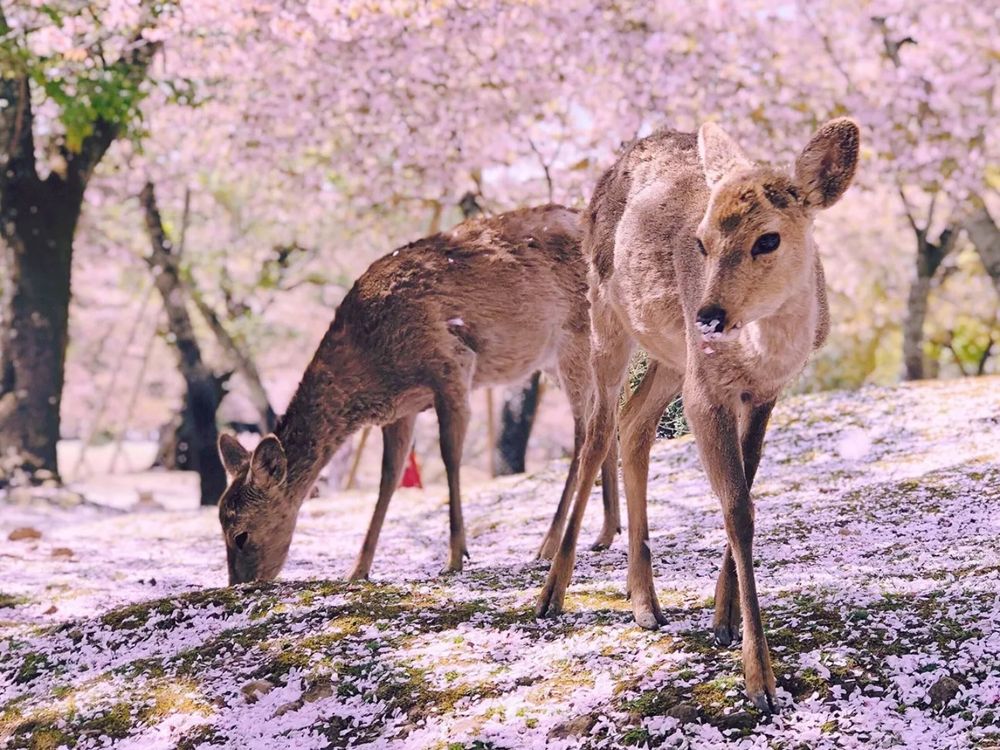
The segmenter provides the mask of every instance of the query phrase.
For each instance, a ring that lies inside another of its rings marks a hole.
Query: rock
[[[255,680],[245,684],[241,689],[247,703],[253,703],[257,701],[259,697],[271,691],[275,687],[272,683],[266,680]]]
[[[67,558],[72,557],[74,553],[73,553],[72,549],[65,547],[57,547],[52,549],[51,554],[54,557],[63,557]]]
[[[276,718],[292,711],[300,709],[303,705],[303,701],[301,699],[286,703],[278,707],[272,715],[272,718]]]
[[[955,698],[962,689],[962,685],[954,679],[948,676],[943,676],[929,689],[929,695],[932,705],[938,707],[946,705]]]
[[[53,614],[57,612],[57,608],[55,605],[51,605],[50,607],[43,612],[43,614],[48,615],[49,615]]]
[[[21,527],[11,531],[8,537],[8,541],[36,540],[42,538],[42,533],[33,527]]]
[[[596,714],[585,714],[561,723],[552,728],[548,734],[548,739],[565,739],[570,737],[584,735],[588,734],[595,724],[597,720]]]
[[[699,715],[697,707],[690,703],[679,703],[666,711],[666,715],[676,719],[682,724],[694,723],[698,721]]]
[[[321,680],[311,685],[303,694],[302,698],[303,702],[308,703],[323,699],[333,695],[333,685],[328,679],[326,680]]]
[[[737,711],[726,715],[720,716],[717,723],[721,729],[749,729],[755,727],[758,721],[756,716],[746,711]]]

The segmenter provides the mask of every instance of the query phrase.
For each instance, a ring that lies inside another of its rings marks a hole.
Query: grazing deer
[[[219,503],[231,584],[276,577],[284,564],[302,501],[334,451],[358,428],[371,424],[383,426],[382,474],[377,503],[351,579],[367,579],[386,510],[403,472],[418,412],[433,406],[440,424],[440,446],[449,486],[450,558],[446,571],[461,571],[467,552],[460,497],[459,469],[470,410],[468,397],[475,387],[520,381],[538,369],[555,370],[569,398],[575,426],[574,452],[563,494],[538,556],[552,558],[573,492],[584,432],[585,412],[591,402],[590,328],[585,261],[581,250],[582,224],[577,211],[552,205],[467,221],[452,230],[409,244],[373,263],[346,295],[275,432],[263,438],[251,455],[231,435],[220,436],[219,451],[231,480]],[[612,448],[604,465],[605,521],[595,547],[608,547],[619,528],[616,448]]]
[[[750,494],[770,413],[781,390],[800,372],[812,350],[824,343],[829,327],[824,275],[811,230],[816,212],[833,205],[849,186],[855,171],[859,146],[859,128],[849,119],[835,119],[820,128],[797,158],[792,172],[752,162],[722,129],[708,122],[695,135],[663,130],[632,144],[598,183],[586,219],[584,253],[591,261],[592,358],[595,378],[595,405],[588,422],[573,510],[537,605],[538,616],[560,613],[575,559],[575,543],[594,478],[615,433],[617,396],[636,342],[648,352],[652,364],[621,413],[620,438],[628,517],[628,590],[637,624],[652,629],[665,622],[654,589],[646,510],[649,455],[657,423],[665,407],[680,393],[709,481],[722,506],[728,540],[716,589],[714,635],[725,646],[737,638],[742,613],[743,659],[748,696],[761,711],[775,708],[775,685],[755,587],[752,552],[754,510]]]

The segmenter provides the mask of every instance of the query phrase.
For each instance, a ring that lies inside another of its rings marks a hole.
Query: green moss
[[[696,686],[692,687],[692,696],[702,708],[707,715],[711,716],[719,713],[718,708],[731,705],[733,698],[726,694],[732,691],[740,692],[740,684],[737,676],[722,676]]]
[[[132,708],[128,703],[120,702],[111,707],[107,712],[85,719],[79,726],[80,732],[91,732],[117,739],[123,738],[129,735],[133,727],[133,721]]]
[[[161,682],[153,688],[148,700],[144,701],[144,705],[137,714],[137,720],[142,723],[153,723],[176,713],[209,715],[211,711],[210,707],[196,695],[197,685],[192,681],[182,680],[178,681]]]
[[[625,702],[623,707],[632,715],[638,718],[663,715],[668,710],[682,701],[682,695],[674,688],[668,686],[655,690],[650,690],[642,692],[636,697]]]
[[[76,742],[74,737],[55,727],[48,726],[35,728],[27,739],[27,744],[20,746],[29,748],[32,750],[55,750],[63,746],[74,747]]]
[[[631,727],[622,734],[620,738],[621,744],[627,746],[643,746],[648,745],[651,741],[651,737],[648,731],[642,727]]]
[[[42,674],[43,671],[53,668],[53,666],[44,653],[32,652],[25,655],[20,667],[14,677],[14,682],[20,684],[24,684],[32,681]]]
[[[174,673],[180,676],[196,676],[202,668],[220,658],[222,654],[249,650],[259,645],[270,635],[271,626],[265,622],[244,628],[236,628],[224,630],[214,637],[207,640],[199,646],[183,651],[167,662],[161,662],[157,670],[159,674]]]
[[[29,601],[26,597],[0,592],[0,609],[13,608],[26,603]]]
[[[186,619],[185,610],[217,606],[222,608],[228,614],[244,611],[249,601],[256,601],[254,594],[262,587],[225,588],[209,589],[191,592],[180,596],[147,601],[118,608],[105,613],[99,620],[102,624],[116,630],[134,630],[146,625],[155,614],[176,619]],[[171,627],[170,621],[158,625],[164,628]]]
[[[189,729],[179,740],[174,750],[195,750],[205,745],[221,745],[225,744],[226,740],[212,724],[202,724]]]

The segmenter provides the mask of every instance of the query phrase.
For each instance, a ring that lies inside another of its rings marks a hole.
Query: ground
[[[306,503],[287,567],[278,583],[224,589],[223,546],[214,512],[189,508],[192,486],[165,476],[153,500],[132,508],[128,482],[82,487],[88,503],[59,492],[50,501],[23,492],[0,505],[0,742],[14,748],[325,748],[592,748],[634,746],[693,748],[1000,748],[1000,379],[969,380],[790,398],[775,413],[757,483],[757,577],[782,709],[773,717],[760,716],[743,697],[739,650],[715,646],[709,638],[714,584],[724,543],[721,519],[689,438],[656,443],[650,473],[651,542],[660,600],[671,623],[655,633],[636,628],[624,595],[625,539],[598,553],[582,545],[564,616],[536,622],[532,607],[548,566],[532,559],[557,497],[566,463],[469,490],[465,506],[472,560],[461,575],[438,576],[447,552],[447,510],[442,490],[400,492],[389,514],[370,583],[345,583],[374,499],[368,493],[340,494]],[[593,501],[582,540],[597,536],[600,503]]]

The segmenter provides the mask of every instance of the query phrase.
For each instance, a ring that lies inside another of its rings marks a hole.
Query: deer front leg
[[[736,416],[730,408],[700,403],[701,394],[685,395],[685,405],[695,436],[702,462],[713,489],[721,501],[727,535],[738,582],[740,608],[743,618],[743,661],[747,694],[753,704],[762,711],[776,711],[775,679],[772,669],[757,596],[753,567],[752,546],[754,527],[754,511],[746,479]]]
[[[629,546],[627,586],[636,622],[642,627],[652,629],[666,622],[659,605],[654,586],[647,513],[647,492],[649,457],[657,425],[665,407],[673,400],[680,388],[681,376],[655,361],[651,361],[642,381],[623,409],[621,417],[621,439],[622,459],[628,517]]]
[[[368,580],[378,539],[390,501],[399,484],[405,465],[406,459],[412,443],[416,414],[412,414],[383,427],[383,449],[381,475],[378,499],[364,541],[354,568],[349,576],[349,580]]]
[[[739,604],[737,575],[730,546],[726,544],[715,594],[715,610],[713,622],[713,630],[716,641],[723,646],[728,646],[736,640],[739,634],[741,621]],[[761,456],[766,427],[775,402],[773,400],[749,410],[741,442],[744,469],[748,490],[752,487]]]
[[[618,441],[616,436],[612,434],[609,445],[607,455],[601,469],[604,518],[601,532],[591,547],[595,551],[609,548],[613,541],[616,534],[620,532],[621,528],[618,486]]]
[[[469,419],[468,391],[456,392],[449,390],[442,390],[436,395],[435,405],[440,431],[440,449],[447,476],[449,491],[450,556],[448,565],[441,573],[460,572],[463,568],[463,561],[468,555],[461,504],[460,483],[460,467],[464,441]]]

